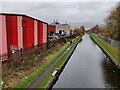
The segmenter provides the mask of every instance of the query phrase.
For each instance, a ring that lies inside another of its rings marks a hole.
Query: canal
[[[118,84],[120,80],[119,75],[120,71],[106,56],[101,50],[92,40],[89,35],[87,35],[87,34],[83,36],[83,40],[78,44],[73,54],[66,65],[63,71],[59,77],[58,81],[56,83],[53,87],[54,88],[109,88],[114,87],[118,88],[119,86]]]

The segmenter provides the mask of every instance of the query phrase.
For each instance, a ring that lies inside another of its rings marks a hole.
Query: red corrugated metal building
[[[56,25],[50,25],[49,23],[48,28],[48,34],[51,35],[54,33],[56,33]]]
[[[41,45],[42,43],[42,50],[46,50],[47,48],[47,43],[46,45],[47,41],[47,28],[48,24],[40,22],[38,22],[38,44]]]
[[[7,53],[9,58],[11,53],[14,49],[26,48],[30,48],[34,46],[38,46],[40,44],[47,43],[47,28],[48,24],[47,23],[31,17],[25,15],[19,14],[0,14],[0,27],[1,25],[0,32],[0,56],[2,56]]]
[[[34,47],[34,20],[26,16],[23,16],[22,22],[23,30],[23,47],[28,48],[32,47],[33,45]]]
[[[6,28],[6,19],[5,15],[0,15],[0,56],[4,56],[5,54],[6,57],[3,58],[3,57],[0,58],[2,60],[6,59],[8,57],[6,56],[7,52],[7,41]]]

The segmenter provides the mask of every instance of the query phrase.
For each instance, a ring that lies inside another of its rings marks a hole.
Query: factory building
[[[48,27],[48,35],[52,35],[52,34],[56,33],[56,25],[49,24]]]
[[[56,33],[59,33],[60,35],[67,34],[65,35],[70,35],[70,25],[68,24],[56,24]]]
[[[47,43],[47,28],[48,24],[47,23],[31,17],[26,15],[18,14],[2,14],[4,13],[0,14],[0,56],[4,56],[4,55],[8,56],[6,58],[10,58],[11,53],[15,50],[19,50],[20,48],[24,49],[29,48],[40,45],[46,43]],[[0,58],[3,60],[5,58]],[[45,45],[44,47],[46,47]]]
[[[56,19],[54,19],[52,24],[49,25],[53,25],[56,26],[56,30],[54,27],[54,29],[51,27],[50,26],[51,29],[49,30],[54,30],[55,33],[60,35],[64,35],[69,36],[71,31],[70,29],[70,25],[66,22],[64,24],[60,24],[58,19],[54,20]]]

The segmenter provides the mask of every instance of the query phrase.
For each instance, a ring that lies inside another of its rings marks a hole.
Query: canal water
[[[120,71],[106,56],[101,50],[92,40],[89,35],[87,35],[87,34],[83,36],[83,40],[78,44],[73,54],[69,60],[63,71],[59,77],[58,81],[56,83],[53,87],[54,88],[112,88],[110,87],[114,88],[116,87],[116,88],[120,87],[120,84],[118,84],[120,80]]]

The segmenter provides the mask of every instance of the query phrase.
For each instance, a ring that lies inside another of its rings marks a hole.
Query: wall
[[[7,37],[7,47],[8,57],[11,57],[11,52],[14,50],[18,49],[18,38],[17,25],[17,16],[15,16],[7,15],[6,18],[6,27],[7,35],[6,33]]]
[[[17,20],[17,16],[11,16],[12,20],[12,29],[11,27],[12,35],[12,43],[11,44],[17,47],[18,47],[18,29],[17,31],[18,27]]]
[[[18,43],[19,49],[22,48],[23,48],[23,33],[22,20],[22,16],[17,16],[18,21],[17,19],[18,28],[17,31],[18,29]]]
[[[39,45],[43,43],[43,23],[42,22],[38,22],[38,43]]]
[[[0,55],[8,54],[7,53],[7,41],[6,28],[6,19],[5,15],[1,16],[3,15],[0,15]]]
[[[39,45],[44,44],[44,49],[48,48],[47,47],[47,45],[43,43],[47,43],[47,31],[48,25],[45,23],[37,20],[28,16],[23,15],[9,14],[2,14],[4,15],[0,15],[0,56],[3,56],[5,54],[9,56],[6,58],[10,58],[13,55],[12,52],[18,50],[20,50],[20,48],[26,49],[24,48],[29,48]],[[4,59],[2,58],[0,58],[0,59]]]
[[[47,24],[43,23],[43,43],[47,43]]]
[[[70,25],[67,25],[66,28],[67,35],[68,33],[70,36]]]
[[[59,33],[60,30],[64,30],[66,33],[70,35],[70,26],[67,24],[60,24],[56,25],[56,33]]]
[[[38,21],[34,20],[34,46],[37,46],[38,44]]]
[[[25,24],[22,25],[24,25],[23,28],[23,42],[24,48],[29,48],[33,46],[34,44],[34,20],[28,17],[23,16],[23,19]]]
[[[56,26],[54,25],[48,25],[48,34],[50,34],[50,32],[56,33]]]

